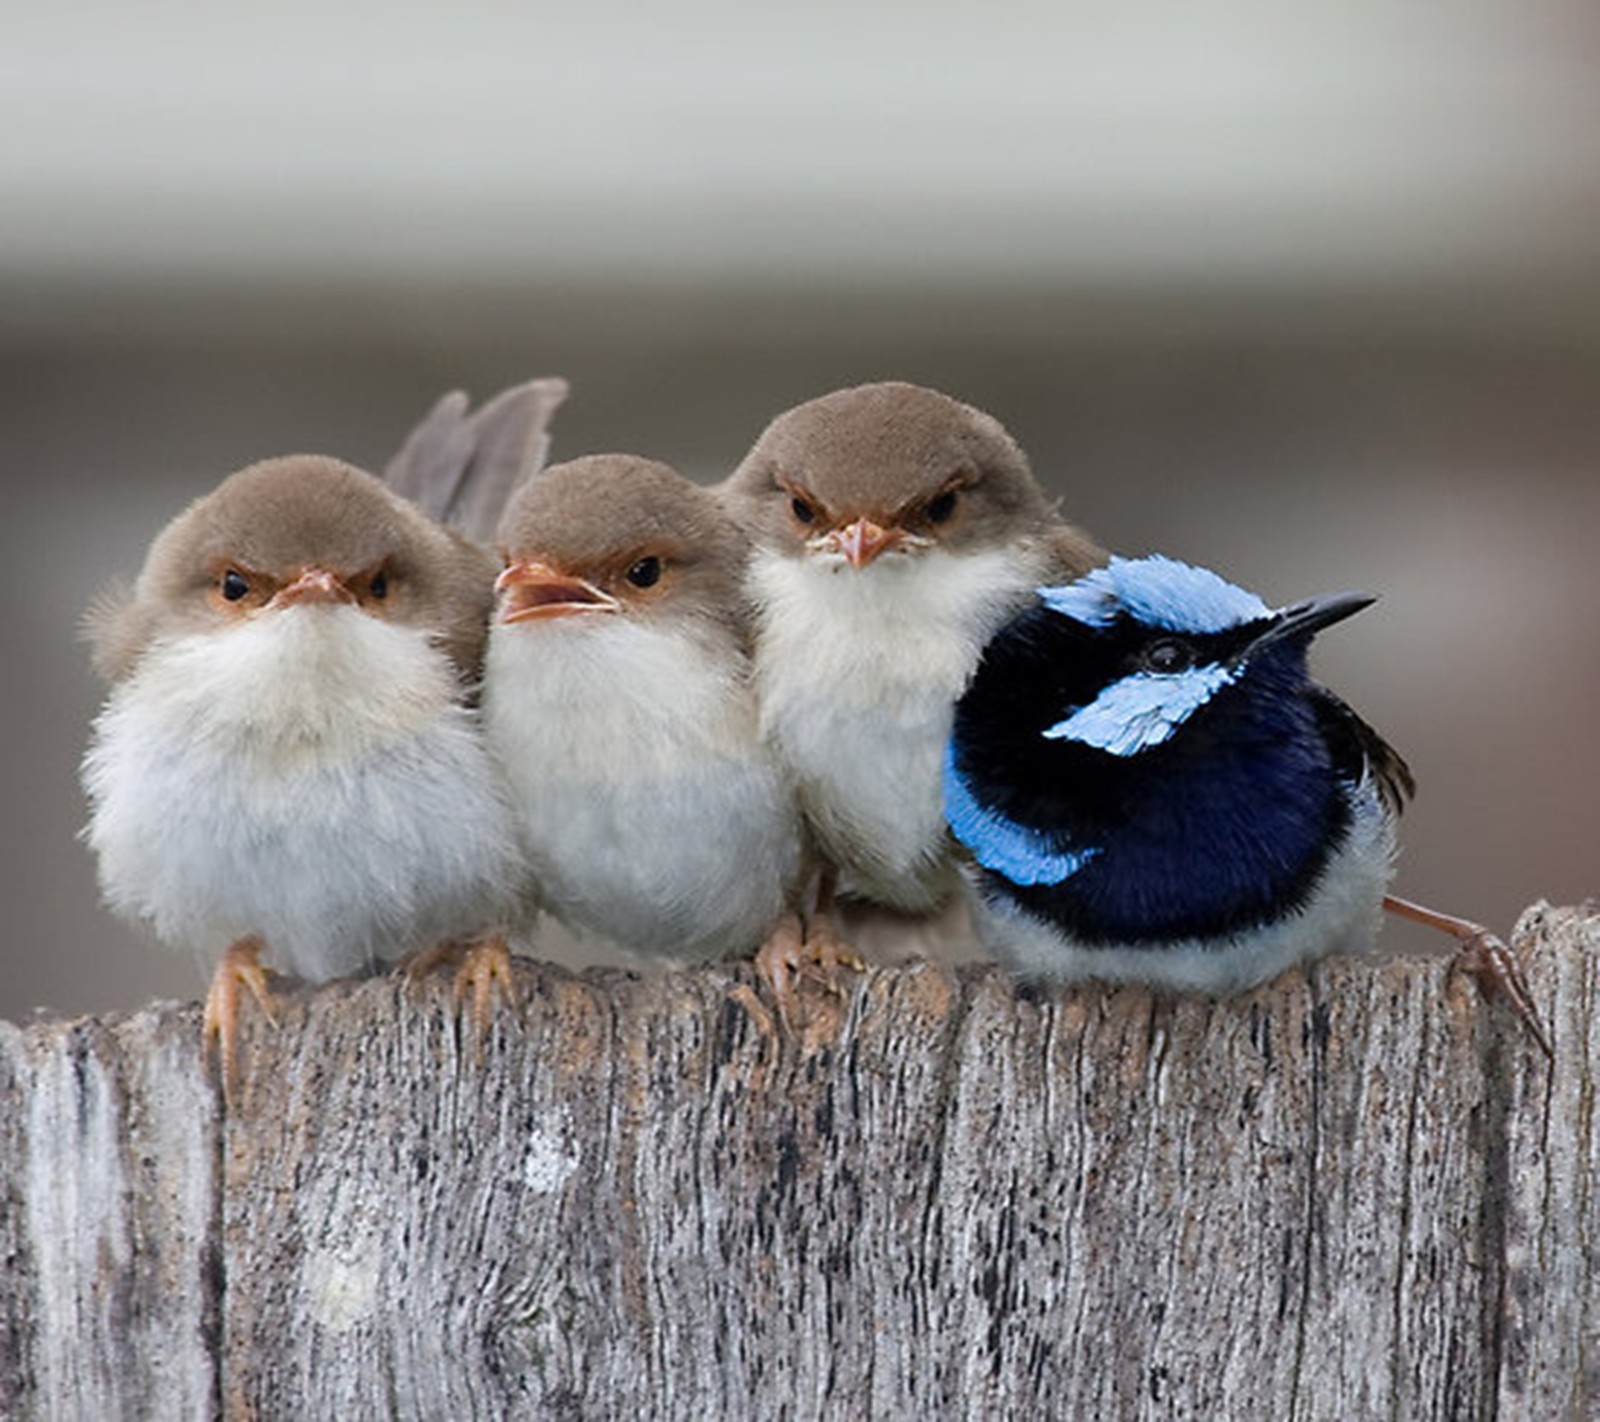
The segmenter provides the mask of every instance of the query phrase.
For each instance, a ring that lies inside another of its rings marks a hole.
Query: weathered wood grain
[[[56,1023],[24,1030],[0,1022],[0,1244],[5,1270],[0,1289],[0,1418],[204,1418],[215,1411],[221,1284],[216,1182],[221,1146],[221,1121],[213,1087],[197,1056],[199,1011],[167,1005],[124,1018]]]
[[[1596,1116],[1596,1066],[1600,1061],[1600,911],[1533,909],[1525,916],[1518,932],[1536,953],[1540,1000],[1557,1031],[1554,1062],[1548,1071],[1530,1070],[1536,1063],[1500,1056],[1488,1065],[1501,1091],[1506,1128],[1501,1152],[1489,1164],[1505,1202],[1500,1210],[1504,1272],[1496,1399],[1502,1416],[1577,1420],[1600,1416],[1600,1122]]]
[[[1020,991],[994,969],[884,968],[859,980],[836,1038],[812,1053],[767,1032],[738,999],[750,970],[726,966],[649,976],[525,966],[522,1004],[477,1051],[443,988],[381,979],[285,996],[278,1031],[256,1021],[246,1035],[241,1096],[227,1115],[196,1059],[194,1009],[160,1006],[128,1018],[0,1028],[0,1417],[993,1417],[1586,1417],[1600,1412],[1600,1161],[1593,1107],[1599,917],[1543,907],[1526,916],[1516,942],[1557,1043],[1554,1067],[1437,961],[1330,962],[1228,1002],[1162,1001],[1136,990]]]

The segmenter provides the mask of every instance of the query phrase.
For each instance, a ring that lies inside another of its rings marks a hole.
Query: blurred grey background
[[[0,1016],[127,1007],[156,995],[198,996],[207,973],[114,922],[97,904],[75,766],[99,696],[74,626],[103,580],[136,572],[148,540],[182,504],[255,457],[312,449],[379,466],[439,392],[461,386],[482,397],[532,374],[566,374],[575,392],[557,421],[556,456],[629,448],[720,478],[776,411],[837,386],[892,375],[935,385],[989,409],[1009,424],[1071,513],[1122,551],[1159,549],[1214,565],[1275,601],[1356,586],[1384,600],[1320,645],[1319,671],[1406,751],[1423,787],[1406,825],[1400,891],[1506,927],[1528,901],[1600,892],[1600,637],[1600,73],[1592,11],[1552,0],[1354,0],[1315,12],[1253,0],[1200,7],[1169,0],[1102,6],[817,0],[783,11],[711,0],[659,8],[628,0],[571,5],[177,4],[77,4],[8,11],[0,57],[0,447],[6,455],[5,936],[0,945]],[[1422,931],[1392,924],[1390,947],[1427,948]]]

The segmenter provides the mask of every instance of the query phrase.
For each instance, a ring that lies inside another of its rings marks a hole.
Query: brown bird
[[[446,939],[489,932],[508,915],[521,867],[514,822],[466,695],[478,668],[497,568],[492,557],[353,466],[320,456],[292,456],[250,465],[186,509],[156,538],[134,588],[104,595],[89,616],[96,666],[113,684],[94,729],[82,772],[92,811],[86,837],[98,856],[101,885],[111,906],[174,944],[223,953],[206,1005],[206,1035],[220,1046],[225,1090],[231,1089],[239,993],[245,988],[271,1013],[261,955],[267,951],[305,979],[323,981]]]
[[[760,731],[741,607],[747,540],[713,495],[662,463],[609,453],[549,467],[521,487],[503,517],[498,537],[505,563],[486,662],[483,711],[490,742],[505,770],[527,848],[534,891],[543,907],[579,935],[643,953],[699,960],[753,951],[783,913],[799,872],[800,825],[790,786]]]
[[[825,863],[806,953],[824,964],[842,959],[829,912],[836,873],[840,890],[908,912],[936,910],[957,885],[941,802],[941,762],[954,708],[991,634],[1029,601],[1039,584],[1065,582],[1104,559],[1089,537],[1061,519],[1018,445],[994,417],[938,392],[897,381],[839,390],[774,418],[722,490],[756,543],[747,583],[756,611],[755,662],[765,735],[793,775],[811,834]],[[792,953],[767,962],[780,984],[800,960]]]

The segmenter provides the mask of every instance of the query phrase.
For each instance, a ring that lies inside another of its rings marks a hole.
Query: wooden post
[[[645,976],[526,966],[521,1016],[502,1018],[479,1060],[443,989],[381,978],[286,996],[279,1031],[257,1022],[246,1035],[241,1100],[226,1115],[197,1057],[198,1009],[162,1004],[128,1017],[0,1027],[0,1410],[5,1418],[817,1418],[1575,1418],[1600,1414],[1600,1144],[1592,1070],[1600,1031],[1600,916],[1539,906],[1519,926],[1516,945],[1555,1040],[1555,1065],[1438,961],[1330,962],[1227,1002],[1160,1001],[1139,990],[1019,991],[995,969],[886,968],[861,978],[836,1040],[811,1053],[765,1033],[732,992],[752,974],[742,965]]]

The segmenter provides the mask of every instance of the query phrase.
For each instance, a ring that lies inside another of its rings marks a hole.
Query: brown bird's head
[[[550,466],[526,482],[513,497],[501,520],[497,538],[504,566],[499,579],[499,623],[522,624],[583,615],[623,616],[642,620],[683,619],[694,625],[736,628],[746,541],[714,495],[663,463],[625,454],[600,454]]]
[[[836,391],[793,408],[773,419],[723,488],[766,544],[794,555],[823,556],[861,570],[885,555],[906,556],[937,548],[957,553],[989,549],[1054,524],[1052,505],[1032,475],[1025,455],[1001,424],[988,414],[933,390],[901,382],[883,382]]]
[[[493,593],[494,561],[488,553],[442,527],[371,475],[326,456],[298,455],[261,461],[236,473],[173,520],[154,541],[131,595],[103,594],[89,615],[88,630],[98,668],[112,681],[127,676],[152,640],[218,631],[295,606],[348,606],[385,621],[430,632],[466,681],[477,676]]]

